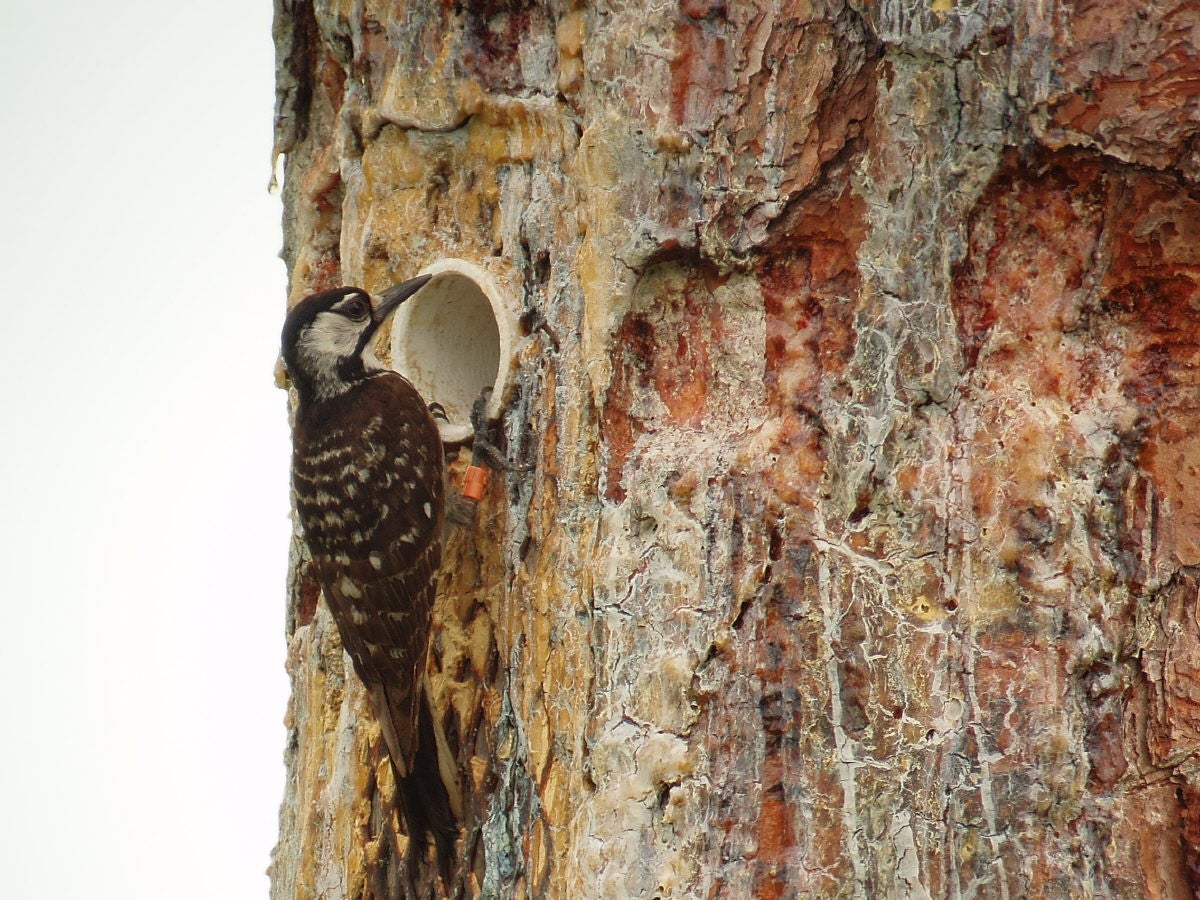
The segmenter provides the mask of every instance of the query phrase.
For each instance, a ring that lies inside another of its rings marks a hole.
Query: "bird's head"
[[[369,373],[380,369],[370,347],[376,331],[395,309],[431,279],[425,275],[394,286],[381,294],[378,304],[373,305],[368,294],[359,288],[345,287],[316,293],[304,299],[289,311],[282,333],[282,359],[291,382],[296,386],[302,400],[319,401],[342,393]]]

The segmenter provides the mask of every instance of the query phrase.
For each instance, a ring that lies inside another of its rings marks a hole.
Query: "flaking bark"
[[[450,540],[431,656],[435,704],[462,764],[467,808],[463,894],[492,897],[1192,896],[1200,887],[1200,627],[1196,613],[1200,530],[1200,3],[959,2],[402,3],[277,1],[278,149],[285,156],[285,249],[293,299],[345,282],[378,291],[442,257],[462,257],[491,271],[515,305],[547,323],[520,346],[503,429],[509,455],[537,468],[494,478],[475,529]],[[390,782],[376,729],[298,549],[289,591],[289,776],[272,874],[274,899],[394,895]]]

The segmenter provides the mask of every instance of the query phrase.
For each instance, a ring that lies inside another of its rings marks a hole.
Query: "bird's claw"
[[[487,418],[487,408],[493,391],[492,387],[485,387],[473,403],[470,416],[473,433],[472,446],[473,450],[472,465],[484,465],[496,471],[523,473],[531,471],[534,467],[527,464],[515,464],[509,461],[497,445],[492,441],[490,424]]]

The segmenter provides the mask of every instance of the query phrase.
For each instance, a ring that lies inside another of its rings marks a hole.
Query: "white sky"
[[[283,624],[288,527],[286,398],[271,382],[285,300],[278,200],[268,195],[273,89],[271,2],[168,3],[0,0],[0,291],[0,566],[5,577],[0,593],[0,897],[12,900],[264,899],[282,789],[286,690]]]

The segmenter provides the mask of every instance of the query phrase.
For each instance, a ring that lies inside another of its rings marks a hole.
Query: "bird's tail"
[[[426,691],[421,689],[418,717],[419,734],[411,772],[403,776],[397,771],[399,792],[409,839],[407,862],[411,882],[415,883],[419,861],[425,858],[429,839],[433,841],[439,871],[447,887],[451,887],[455,858],[455,843],[458,836],[461,817],[461,803],[454,764],[441,729],[436,727]]]

